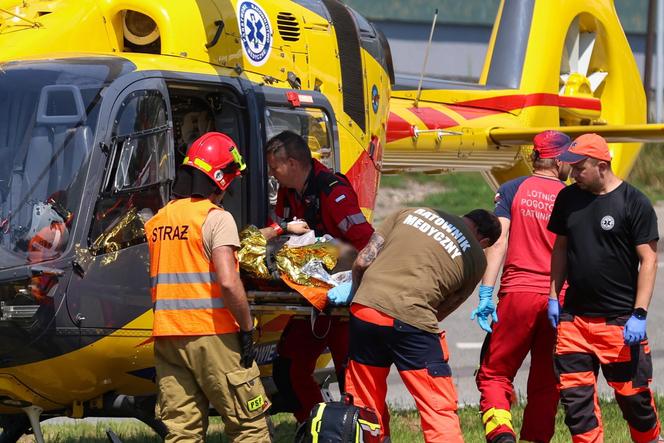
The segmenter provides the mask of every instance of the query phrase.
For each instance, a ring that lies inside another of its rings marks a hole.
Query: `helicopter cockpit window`
[[[327,114],[320,109],[312,108],[293,109],[273,108],[268,108],[266,111],[266,134],[268,140],[286,129],[297,133],[303,136],[306,141],[312,153],[312,157],[318,160],[330,169],[336,170],[335,157],[332,147],[329,120]]]
[[[77,210],[85,184],[86,166],[91,153],[101,100],[101,91],[114,79],[112,63],[80,59],[69,61],[25,61],[0,64],[0,180],[0,268],[45,261],[60,257],[70,243],[70,233],[77,219]]]
[[[118,162],[113,184],[113,191],[120,191],[142,187],[155,184],[170,178],[171,164],[172,159],[169,155],[167,139],[169,132],[165,102],[162,96],[156,91],[140,91],[132,94],[122,105],[116,121],[114,135],[121,145]]]
[[[114,121],[113,136],[113,143],[109,160],[111,162],[101,195],[97,203],[91,235],[93,252],[100,253],[113,252],[145,241],[143,224],[150,218],[166,203],[168,186],[172,179],[173,157],[171,130],[168,120],[166,103],[162,95],[157,91],[142,90],[131,93],[122,103]]]
[[[311,151],[312,157],[316,159],[332,170],[337,170],[335,161],[336,157],[334,152],[330,130],[329,118],[324,111],[314,108],[307,108],[289,109],[273,107],[265,110],[267,140],[285,130],[289,130],[297,133],[304,137]],[[271,215],[276,205],[278,184],[275,178],[271,176],[268,179],[268,196],[269,212]]]

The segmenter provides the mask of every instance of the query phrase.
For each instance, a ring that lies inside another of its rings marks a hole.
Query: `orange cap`
[[[609,162],[612,158],[606,140],[602,137],[594,133],[588,133],[578,137],[572,142],[567,151],[560,155],[559,160],[571,164],[577,163],[589,157]]]

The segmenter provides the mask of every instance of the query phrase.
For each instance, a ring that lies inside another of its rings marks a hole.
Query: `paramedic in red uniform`
[[[616,400],[629,427],[631,439],[640,443],[664,441],[660,436],[660,423],[650,385],[653,373],[651,351],[646,333],[647,310],[652,296],[657,268],[657,218],[652,205],[645,195],[613,174],[611,167],[612,158],[606,141],[597,134],[584,134],[576,139],[559,159],[572,164],[571,176],[576,183],[561,191],[557,197],[548,228],[557,235],[552,254],[549,317],[553,327],[557,327],[557,339],[554,357],[556,372],[559,378],[560,398],[565,410],[565,421],[575,443],[604,441],[596,383],[600,366],[607,383],[613,388]],[[565,278],[569,284],[561,313],[558,297]]]
[[[385,400],[390,365],[395,365],[404,383],[414,399],[420,415],[425,443],[457,443],[463,441],[457,410],[457,395],[452,378],[444,332],[439,330],[439,322],[457,308],[474,290],[485,271],[486,261],[483,249],[492,245],[500,236],[500,224],[496,216],[482,209],[474,210],[462,217],[427,208],[405,208],[390,215],[372,236],[370,242],[359,254],[353,266],[353,283],[348,295],[353,300],[351,305],[349,362],[346,381],[347,392],[353,395],[357,405],[372,408],[378,414],[382,437],[389,437],[389,414]],[[337,292],[336,297],[340,298],[338,286],[329,292]]]
[[[261,230],[268,240],[284,232],[302,234],[313,228],[318,236],[328,234],[350,244],[358,251],[365,247],[373,232],[373,228],[360,210],[356,193],[345,177],[332,171],[311,156],[311,152],[302,136],[290,131],[284,131],[271,139],[266,146],[266,155],[269,172],[279,183],[279,188],[275,212],[276,218],[271,225]],[[273,366],[273,377],[280,393],[284,395],[286,402],[293,406],[296,419],[300,422],[305,421],[314,405],[323,401],[319,386],[313,378],[316,360],[328,346],[333,358],[338,379],[342,390],[348,350],[348,321],[339,317],[320,316],[313,327],[309,318],[292,317],[285,328],[278,346],[278,354]],[[287,223],[297,219],[307,223]]]
[[[479,292],[479,307],[473,311],[471,319],[477,317],[480,327],[488,332],[481,355],[476,381],[481,394],[480,407],[487,441],[491,443],[516,442],[510,409],[513,393],[513,380],[525,357],[530,351],[531,363],[527,387],[527,400],[520,435],[521,441],[549,442],[554,434],[558,395],[553,367],[553,350],[555,343],[555,335],[547,319],[547,309],[550,284],[550,261],[555,235],[546,229],[557,193],[565,187],[563,181],[569,176],[570,166],[558,160],[558,156],[565,152],[571,140],[565,134],[555,131],[545,131],[535,136],[532,156],[533,174],[508,181],[499,188],[495,198],[496,203],[495,212],[501,222],[502,234],[496,244],[486,250],[487,266]],[[501,265],[503,269],[498,296],[497,313],[492,300],[494,287]]]

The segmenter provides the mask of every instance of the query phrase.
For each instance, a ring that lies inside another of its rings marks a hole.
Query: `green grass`
[[[600,400],[605,443],[623,443],[631,441],[627,424],[622,418],[622,414],[615,401],[602,400]],[[465,407],[460,412],[461,425],[466,443],[481,443],[485,441],[484,436],[484,431],[481,425],[478,407]],[[556,418],[556,424],[555,433],[551,443],[567,443],[571,441],[571,436],[564,422],[564,412],[560,406]],[[512,410],[514,429],[518,432],[522,424],[523,404],[517,404]],[[660,397],[657,402],[660,418],[664,410],[664,398]]]
[[[136,422],[115,422],[90,424],[85,422],[62,425],[44,425],[45,441],[56,443],[108,443],[105,434],[106,429],[112,429],[124,443],[155,442],[161,441],[147,426]],[[396,443],[420,443],[424,442],[420,429],[419,417],[417,411],[394,411],[391,418],[392,441]],[[627,424],[622,418],[621,412],[614,401],[601,400],[601,405],[606,443],[622,443],[630,441]],[[459,412],[462,429],[466,443],[484,443],[484,433],[477,406],[463,407]],[[276,431],[275,443],[289,443],[294,440],[295,422],[289,414],[279,414],[273,417]],[[570,435],[564,422],[562,408],[559,408],[556,423],[556,431],[552,443],[566,443],[570,441]],[[212,443],[227,442],[222,433],[222,427],[218,418],[212,418],[207,441]],[[516,404],[512,410],[515,429],[519,429],[522,422],[523,404]],[[664,416],[664,397],[656,397],[660,417]],[[23,437],[19,442],[26,443],[33,441],[31,437]]]
[[[449,213],[461,215],[466,213],[473,209],[480,208],[492,210],[494,205],[494,193],[479,173],[457,173],[440,176],[440,182],[446,191],[440,193],[432,194],[424,198],[422,202],[417,202],[418,205],[442,209]]]
[[[479,173],[452,173],[440,175],[410,174],[387,176],[381,177],[381,187],[403,189],[413,182],[434,184],[444,188],[442,192],[430,194],[421,201],[406,202],[405,206],[426,206],[441,209],[449,213],[460,215],[464,214],[476,208],[492,209],[494,193]]]
[[[648,196],[653,202],[659,200],[664,200],[664,144],[645,144],[639,156],[636,161],[633,169],[630,174],[629,181],[636,186]]]
[[[162,441],[148,426],[136,421],[115,421],[91,423],[81,421],[74,424],[44,425],[43,429],[45,441],[56,443],[108,443],[105,430],[110,429],[125,443],[156,443]],[[416,411],[394,412],[391,423],[393,433],[396,437],[395,443],[408,440],[413,443],[424,441],[419,434],[419,417]],[[275,430],[274,443],[293,443],[296,425],[295,421],[290,414],[278,414],[272,417]],[[219,417],[212,417],[206,441],[210,443],[227,443],[228,439],[223,434],[223,426]],[[32,437],[24,436],[18,443],[27,443],[33,441]]]

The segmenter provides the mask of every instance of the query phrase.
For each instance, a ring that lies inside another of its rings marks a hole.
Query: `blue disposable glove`
[[[634,345],[639,343],[646,338],[646,319],[640,319],[633,315],[632,315],[627,322],[624,329],[624,336],[625,344],[630,345]]]
[[[560,309],[560,304],[557,299],[549,298],[548,301],[548,310],[547,315],[550,322],[553,328],[557,329],[559,323]]]
[[[489,318],[492,317],[494,323],[499,321],[498,320],[495,306],[493,302],[493,292],[494,288],[492,286],[480,285],[479,292],[479,303],[477,308],[472,311],[470,319],[473,320],[477,317],[478,325],[485,331],[491,333],[492,329],[489,322]]]
[[[352,283],[348,282],[349,283],[343,283],[330,289],[327,294],[328,299],[331,305],[340,305],[344,306],[350,304],[352,299],[351,294]]]

